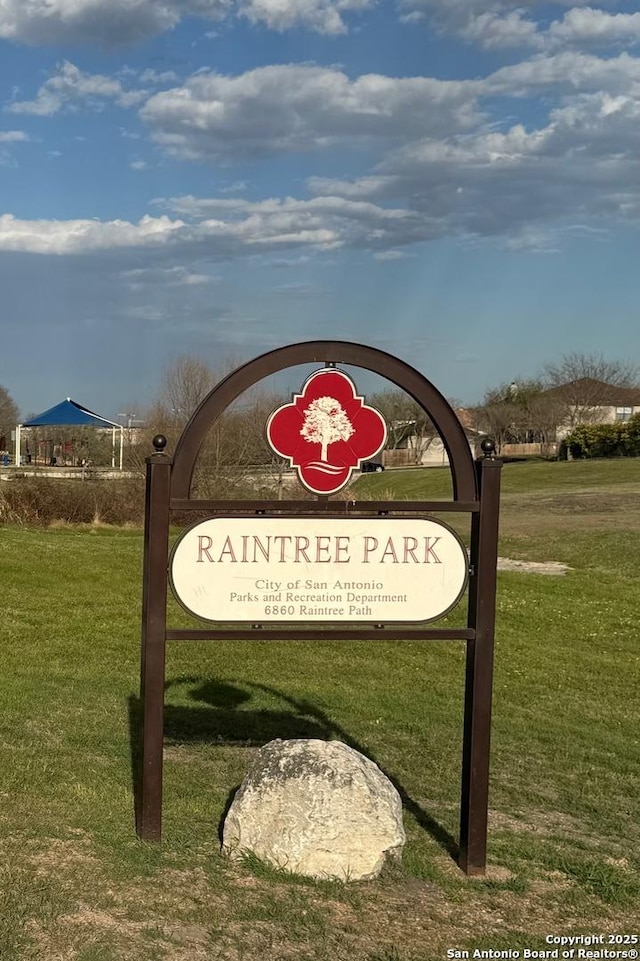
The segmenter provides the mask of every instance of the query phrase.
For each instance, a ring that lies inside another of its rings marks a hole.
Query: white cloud
[[[283,284],[275,287],[269,292],[277,296],[290,299],[301,300],[317,298],[322,296],[327,293],[324,289],[314,284],[299,282],[294,282],[289,284]]]
[[[9,214],[0,215],[0,250],[44,254],[75,254],[108,250],[116,248],[157,247],[166,243],[174,233],[185,226],[180,220],[173,221],[166,216],[155,218],[145,216],[136,224],[125,221],[72,220],[68,221],[48,220],[21,220]]]
[[[14,130],[0,131],[0,166],[5,167],[17,167],[16,161],[12,154],[6,145],[25,142],[29,140],[28,136],[24,131]]]
[[[138,75],[139,82],[145,85],[154,86],[160,86],[178,80],[178,75],[173,71],[162,71],[160,72],[150,68],[147,68]],[[135,76],[135,71],[130,72]]]
[[[380,251],[374,254],[375,260],[390,262],[405,259],[410,256],[406,251],[391,249],[390,250]]]
[[[522,10],[515,10],[503,15],[496,12],[486,12],[470,18],[460,29],[460,34],[466,41],[477,44],[486,49],[510,47],[542,46],[543,40],[536,23],[529,18],[525,17]]]
[[[464,3],[451,3],[444,7],[434,0],[416,0],[420,8],[403,17],[405,21],[413,17],[424,19],[427,10],[432,9],[441,28],[450,30],[466,41],[487,49],[526,47],[551,50],[566,47],[633,45],[640,43],[640,13],[616,13],[594,8],[585,0],[582,4],[575,2],[563,4],[572,7],[559,19],[553,20],[547,27],[545,21],[532,19],[537,3],[513,3],[503,0],[488,4]]]
[[[554,55],[545,54],[500,69],[477,83],[478,101],[495,96],[518,98],[545,97],[546,117],[542,113],[539,124],[512,123],[507,130],[480,124],[472,131],[457,132],[445,137],[416,137],[390,150],[373,169],[354,179],[311,177],[307,184],[313,194],[384,205],[409,197],[414,215],[430,219],[435,236],[499,238],[513,249],[554,251],[566,232],[578,223],[589,229],[603,229],[617,222],[640,222],[640,60],[625,53],[607,59],[567,49]]]
[[[405,208],[387,208],[365,201],[355,201],[335,196],[316,197],[310,200],[272,198],[255,202],[241,199],[199,198],[184,196],[166,201],[170,209],[181,217],[200,222],[198,227],[206,234],[214,223],[220,237],[232,238],[247,249],[264,247],[274,249],[280,246],[308,246],[326,249],[334,247],[351,246],[374,249],[403,244],[422,238],[423,228],[422,220]]]
[[[547,14],[549,6],[553,8],[590,6],[594,0],[399,0],[398,5],[401,10],[419,12],[426,16],[431,15],[440,26],[455,27],[467,23],[469,18],[479,16],[486,13],[498,14],[514,10],[525,12],[540,9]],[[606,5],[616,4],[617,0],[601,0]]]
[[[249,181],[245,180],[238,180],[220,188],[220,193],[224,195],[228,195],[245,192],[249,186]]]
[[[591,9],[592,0],[552,0],[551,4],[543,0],[399,0],[400,16],[405,23],[426,21],[441,31],[455,34],[470,42],[488,48],[531,46],[537,48],[564,43],[593,42],[598,38],[601,42],[622,41],[636,36],[636,28],[633,22],[634,15],[610,15],[601,10]],[[562,19],[554,22],[548,34],[545,27],[550,8],[560,10],[564,7],[572,8]],[[619,0],[601,0],[604,6],[616,5]],[[540,22],[535,19],[536,11],[540,12]]]
[[[351,181],[311,178],[309,186],[318,196],[329,195],[378,204],[393,203],[399,197],[411,196],[414,215],[430,217],[437,236],[500,238],[517,249],[550,249],[556,246],[555,231],[576,223],[602,227],[618,221],[636,222],[640,221],[640,97],[594,93],[585,93],[552,110],[547,125],[530,131],[518,123],[506,131],[483,131],[442,141],[426,140],[409,144],[385,158],[374,174]]]
[[[171,0],[109,0],[108,4],[100,0],[7,0],[2,0],[0,7],[0,37],[35,44],[46,43],[88,41],[107,43],[133,42],[170,29],[180,20],[180,4]]]
[[[343,17],[344,12],[355,10],[363,10],[373,5],[373,0],[239,0],[239,13],[254,23],[263,23],[271,29],[281,31],[302,25],[323,34],[342,34],[348,32]]]
[[[14,101],[6,108],[13,113],[28,114],[42,116],[51,116],[64,109],[72,109],[82,104],[98,108],[109,100],[124,108],[133,106],[146,97],[146,92],[126,90],[120,81],[103,75],[85,73],[65,59],[58,67],[56,72],[41,85],[33,101]]]
[[[208,274],[195,273],[182,266],[175,266],[168,268],[139,268],[121,271],[121,274],[131,289],[137,290],[149,287],[182,287],[199,286],[211,283],[217,279]]]
[[[581,91],[607,91],[611,93],[627,91],[630,86],[640,82],[640,59],[623,52],[616,57],[604,58],[576,51],[567,50],[553,55],[540,55],[519,63],[503,67],[482,81],[483,92],[487,94],[497,93],[508,96],[530,96],[548,92],[556,98]]]
[[[640,43],[640,13],[626,14],[627,13],[610,14],[602,10],[589,7],[582,9],[576,7],[568,11],[561,20],[555,21],[550,25],[547,36],[550,43],[554,45],[575,45],[634,44]]]
[[[282,65],[259,68],[237,76],[223,76],[208,72],[195,74],[183,86],[154,94],[141,109],[141,117],[150,126],[154,139],[172,154],[191,160],[223,160],[235,157],[255,157],[283,151],[305,151],[382,138],[390,140],[431,133],[437,136],[470,127],[479,120],[474,103],[475,83],[465,81],[444,81],[424,77],[394,78],[378,75],[363,75],[352,81],[341,70],[305,65]]]
[[[107,0],[0,0],[0,38],[31,44],[76,43],[131,44],[171,30],[185,18],[190,16],[217,21],[233,16],[241,16],[254,23],[259,23],[276,30],[302,27],[322,33],[335,34],[347,32],[343,14],[360,10],[372,5],[373,0]]]
[[[429,235],[427,220],[403,208],[387,208],[363,201],[353,201],[338,197],[317,197],[310,200],[272,199],[254,203],[237,199],[203,199],[187,196],[165,202],[181,217],[144,217],[136,224],[125,221],[105,222],[94,220],[54,221],[24,221],[7,214],[0,217],[0,250],[41,254],[80,255],[126,252],[127,256],[156,256],[214,261],[240,256],[254,255],[296,248],[303,250],[324,250],[346,246],[374,250],[400,247]]]
[[[575,49],[576,44],[634,36],[640,14],[616,15],[575,7],[543,29],[529,18],[536,4],[452,2],[449,13],[459,12],[458,32],[485,46],[544,45],[543,51],[475,80],[441,80],[430,77],[349,76],[341,69],[307,64],[271,65],[228,77],[203,69],[182,84],[153,94],[127,86],[175,83],[175,75],[123,70],[114,77],[86,74],[67,61],[43,84],[34,100],[10,104],[13,112],[49,115],[84,104],[130,106],[146,97],[139,114],[154,140],[170,154],[189,160],[226,164],[276,155],[331,150],[334,170],[342,148],[378,156],[359,176],[311,177],[306,184],[310,195],[251,201],[238,196],[249,184],[244,180],[220,182],[216,198],[179,197],[163,203],[168,216],[147,217],[136,223],[120,221],[19,221],[8,216],[0,220],[0,249],[73,254],[128,250],[215,260],[280,251],[315,252],[346,247],[369,249],[381,260],[397,259],[409,245],[438,237],[492,238],[520,250],[551,250],[575,223],[601,230],[614,221],[636,221],[640,216],[640,59],[626,51],[607,57]],[[21,131],[4,131],[0,145],[27,139]],[[412,12],[444,13],[445,7],[433,1]],[[504,99],[510,98],[512,116],[505,122]],[[147,162],[135,158],[129,166],[143,171]],[[344,161],[346,170],[353,170],[353,155]]]
[[[0,131],[0,143],[7,143],[24,142],[28,140],[28,136],[24,131],[12,130]]]

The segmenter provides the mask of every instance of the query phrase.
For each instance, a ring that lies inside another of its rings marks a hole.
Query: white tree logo
[[[347,440],[354,432],[354,428],[347,416],[339,401],[329,396],[323,396],[313,401],[305,411],[305,419],[300,434],[308,443],[321,443],[321,460],[326,463],[328,445],[338,440]]]

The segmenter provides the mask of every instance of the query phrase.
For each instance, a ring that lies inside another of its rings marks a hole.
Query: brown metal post
[[[467,641],[461,801],[460,848],[459,865],[467,875],[485,875],[486,865],[492,684],[500,485],[502,461],[495,459],[493,441],[486,440],[481,444],[485,456],[476,462],[481,509],[472,518],[471,549],[471,568],[468,627],[475,629],[475,639]]]
[[[169,531],[169,513],[172,458],[165,454],[166,438],[157,434],[153,439],[155,453],[147,459],[144,549],[140,693],[142,721],[142,738],[139,798],[136,826],[139,837],[146,840],[161,840],[164,688],[166,633],[167,566]]]

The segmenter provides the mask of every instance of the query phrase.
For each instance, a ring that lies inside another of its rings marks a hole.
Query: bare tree
[[[19,412],[17,407],[6,388],[0,384],[0,448],[4,450],[9,448],[11,432],[15,427],[18,422]]]
[[[563,356],[558,362],[546,364],[543,369],[545,380],[548,386],[561,386],[573,382],[586,379],[602,382],[611,386],[628,387],[638,386],[638,366],[630,362],[615,360],[611,361],[604,358],[602,354],[587,354],[574,352]]]
[[[542,389],[532,394],[527,403],[527,419],[529,426],[529,435],[532,441],[540,443],[542,453],[547,454],[554,450],[553,445],[557,438],[557,429],[563,415],[563,407],[562,403]]]
[[[368,402],[382,414],[387,424],[387,448],[391,450],[405,448],[411,451],[413,462],[420,464],[423,456],[437,435],[435,428],[425,411],[410,395],[403,391],[393,389],[372,394]]]
[[[355,430],[338,400],[329,396],[324,396],[314,400],[306,410],[304,423],[300,433],[308,443],[321,443],[321,460],[326,462],[328,453],[328,445],[339,440],[348,440]]]
[[[542,381],[535,379],[514,381],[486,391],[481,405],[474,410],[474,422],[477,429],[491,436],[495,440],[498,453],[505,443],[540,443],[544,449],[555,439],[555,432],[561,408],[556,399],[546,391]]]
[[[281,396],[265,395],[254,389],[243,394],[212,424],[205,438],[196,462],[193,487],[198,496],[207,497],[230,496],[255,496],[256,489],[266,496],[275,492],[284,464],[274,464],[273,454],[266,441],[265,426],[269,413],[284,400]],[[235,365],[228,360],[220,372],[197,358],[187,356],[180,358],[166,370],[156,401],[144,414],[145,429],[140,431],[139,443],[130,446],[127,452],[127,465],[143,475],[145,471],[145,461],[150,452],[152,437],[159,432],[167,436],[169,452],[174,448],[188,420],[205,397]]]
[[[546,364],[543,370],[549,398],[562,408],[557,422],[570,430],[579,424],[598,422],[601,416],[600,407],[611,406],[611,388],[630,388],[638,385],[638,366],[626,361],[607,360],[600,354],[571,353],[564,356],[557,362]]]
[[[181,356],[166,369],[158,402],[176,424],[183,425],[214,386],[219,378],[207,364],[192,356]]]

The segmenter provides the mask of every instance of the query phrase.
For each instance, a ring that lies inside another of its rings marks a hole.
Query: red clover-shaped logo
[[[291,403],[278,407],[267,420],[267,439],[273,450],[296,467],[301,481],[310,492],[324,495],[335,493],[347,484],[353,471],[383,448],[387,437],[386,421],[377,410],[365,404],[350,376],[334,368],[325,368],[314,372],[306,381],[300,394],[295,394]]]

